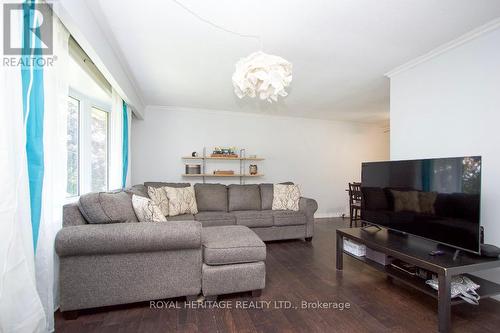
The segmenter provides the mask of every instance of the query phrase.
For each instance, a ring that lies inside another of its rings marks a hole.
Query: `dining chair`
[[[348,190],[349,197],[350,219],[350,227],[353,227],[353,221],[355,226],[357,226],[357,221],[361,220],[361,202],[362,198],[361,189],[361,183],[357,182],[349,183],[349,192]]]

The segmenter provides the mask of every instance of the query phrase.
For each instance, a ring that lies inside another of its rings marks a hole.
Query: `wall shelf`
[[[184,174],[181,176],[188,177],[261,177],[265,175],[263,174],[258,174],[254,175],[246,174],[234,174],[230,175],[212,174]]]
[[[260,161],[264,160],[264,158],[258,157],[252,158],[244,157],[246,158],[236,157],[208,157],[210,156],[204,157],[197,157],[185,156],[187,157],[182,157],[182,159],[187,160],[231,160],[250,161]]]
[[[214,157],[210,156],[207,156],[206,147],[203,150],[203,156],[185,156],[181,157],[182,160],[187,161],[201,161],[201,174],[182,174],[182,177],[201,177],[204,184],[206,178],[240,178],[240,184],[244,184],[246,178],[261,177],[265,175],[261,174],[257,174],[253,175],[245,173],[245,170],[247,166],[246,161],[263,161],[265,158],[254,156],[256,157],[246,157],[246,153],[245,149],[240,149],[238,157],[230,157],[218,156]],[[232,174],[219,174],[207,173],[206,166],[208,161],[215,161],[213,160],[224,161],[238,161],[239,167],[239,172]]]

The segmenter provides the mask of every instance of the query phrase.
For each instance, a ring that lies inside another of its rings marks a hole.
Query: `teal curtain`
[[[432,161],[430,160],[424,160],[423,159],[421,168],[422,168],[421,172],[422,180],[422,190],[428,193],[431,189],[431,181]]]
[[[128,139],[129,141],[128,134],[128,118],[127,105],[124,100],[123,102],[122,100],[123,108],[123,138],[122,149],[123,159],[122,184],[122,188],[126,188],[126,183],[128,168],[128,158],[129,146]]]
[[[28,168],[30,199],[31,219],[34,249],[36,250],[41,215],[42,195],[44,172],[44,155],[43,134],[44,112],[44,90],[43,67],[37,65],[37,61],[31,62],[32,57],[42,57],[40,45],[42,44],[37,37],[33,42],[33,34],[30,29],[34,24],[34,16],[35,2],[28,1],[23,4],[23,35],[22,39],[23,43],[22,57],[26,60],[21,67],[22,94],[23,96],[23,112],[26,128],[26,148]],[[34,42],[35,50],[30,49]],[[37,34],[41,33],[37,28]]]

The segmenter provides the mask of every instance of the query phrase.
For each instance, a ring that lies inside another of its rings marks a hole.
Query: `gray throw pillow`
[[[90,193],[80,196],[78,203],[80,211],[87,221],[88,223],[93,224],[118,223],[123,222],[136,222],[138,221],[133,208],[131,195],[130,195],[124,191],[119,191],[117,192],[106,192]]]

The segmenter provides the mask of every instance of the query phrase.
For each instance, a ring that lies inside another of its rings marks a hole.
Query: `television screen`
[[[481,182],[481,157],[477,156],[465,157],[415,160],[376,162],[362,163],[362,199],[361,218],[369,223],[374,224],[398,231],[422,237],[447,245],[473,252],[478,253],[480,244],[480,204]]]

